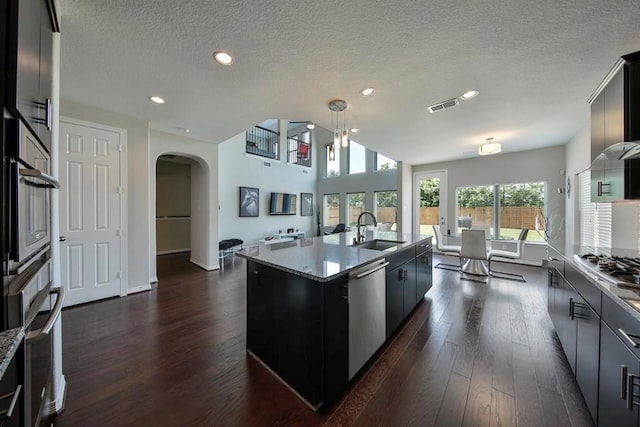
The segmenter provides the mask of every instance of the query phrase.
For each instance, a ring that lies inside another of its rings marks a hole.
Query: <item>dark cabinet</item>
[[[403,319],[406,318],[417,304],[417,293],[416,260],[415,258],[404,265],[403,270],[404,268],[403,301]]]
[[[9,106],[28,126],[49,151],[51,147],[51,128],[52,112],[51,108],[52,90],[52,49],[54,28],[57,27],[52,3],[44,0],[10,0],[10,37],[9,42],[10,48],[9,80],[10,84],[9,95]]]
[[[344,326],[349,324],[348,288],[343,280],[334,280],[324,285],[325,301],[325,331],[324,335],[325,345],[325,376],[324,401],[329,402],[334,401],[346,387],[348,380],[349,360],[348,356],[349,342],[349,329]]]
[[[596,312],[590,307],[580,295],[573,301],[570,308],[571,316],[576,323],[577,331],[575,373],[577,381],[593,420],[597,420],[598,400],[598,379],[599,357],[600,333],[600,319]]]
[[[553,265],[548,264],[548,310],[564,352],[571,368],[574,373],[588,408],[594,420],[597,420],[598,400],[598,378],[600,331],[600,317],[572,285]],[[578,276],[572,276],[576,281]]]
[[[608,202],[640,198],[640,159],[619,160],[620,155],[624,153],[624,148],[614,151],[614,144],[625,141],[632,141],[640,139],[640,128],[636,123],[640,116],[640,111],[639,70],[638,53],[624,56],[605,79],[603,86],[591,102],[591,202]],[[606,149],[611,150],[606,156],[601,153]]]
[[[417,294],[417,298],[416,303],[421,301],[432,285],[432,251],[430,247],[426,252],[421,253],[416,259],[416,278],[417,282],[416,286]]]
[[[404,318],[404,276],[405,274],[403,266],[402,266],[386,273],[386,337],[389,338],[390,336],[401,323]]]
[[[250,261],[247,261],[247,349],[257,356],[303,397],[314,406],[318,405],[324,400],[323,389],[325,358],[323,345],[325,332],[323,327],[324,285],[315,281]],[[338,287],[341,279],[342,286],[347,285],[344,277],[331,284]],[[343,327],[348,323],[348,319],[343,322]]]
[[[15,427],[24,425],[23,412],[25,387],[24,386],[24,343],[22,343],[11,360],[5,371],[0,382],[0,425],[3,427]]]
[[[550,266],[548,272],[549,312],[566,357],[574,374],[576,370],[576,347],[577,333],[576,324],[572,318],[572,311],[573,302],[577,299],[578,295],[571,286],[557,270]]]
[[[391,335],[422,299],[432,284],[432,252],[430,242],[423,242],[412,248],[405,249],[386,259],[391,262],[387,268],[386,281],[386,335],[388,339]],[[398,260],[402,260],[402,264],[398,265]]]
[[[637,426],[639,418],[637,400],[632,396],[640,391],[640,361],[604,322],[602,322],[600,340],[600,369],[598,419],[598,425],[627,426]]]

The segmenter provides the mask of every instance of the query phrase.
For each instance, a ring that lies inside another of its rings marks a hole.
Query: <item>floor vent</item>
[[[428,107],[427,108],[431,113],[450,108],[457,106],[459,102],[457,98],[455,98],[435,104]]]

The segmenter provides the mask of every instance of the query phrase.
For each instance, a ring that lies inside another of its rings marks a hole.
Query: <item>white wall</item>
[[[127,197],[128,237],[128,290],[148,289],[152,281],[149,274],[151,261],[155,264],[155,254],[151,255],[149,251],[149,224],[151,220],[149,206],[150,193],[149,182],[149,125],[147,121],[142,120],[69,101],[61,100],[60,105],[60,115],[67,117],[124,129],[127,131],[127,181],[128,193]]]
[[[447,224],[456,224],[456,199],[455,195],[456,187],[475,185],[487,185],[543,181],[547,182],[547,209],[548,215],[555,215],[564,218],[565,214],[565,202],[566,196],[557,192],[557,188],[564,188],[565,175],[561,175],[561,170],[565,170],[565,146],[556,146],[534,150],[486,156],[480,156],[462,160],[429,164],[414,166],[413,172],[424,172],[438,170],[448,170],[448,189]],[[526,259],[539,264],[545,252],[529,244],[525,251]],[[560,230],[552,241],[553,245],[561,250],[564,246],[564,230]]]
[[[220,196],[219,225],[220,239],[237,238],[243,240],[245,246],[257,245],[259,240],[269,235],[277,234],[280,229],[285,233],[287,228],[297,229],[309,236],[315,236],[315,216],[300,216],[300,192],[314,193],[314,205],[319,200],[315,191],[315,182],[318,159],[316,137],[317,126],[312,132],[312,168],[288,164],[285,159],[278,161],[245,154],[246,137],[244,132],[219,145],[219,192]],[[260,192],[259,217],[239,217],[239,186],[259,188]],[[292,193],[297,195],[297,215],[269,215],[270,192]],[[281,144],[280,149],[281,157],[286,158],[286,145]]]
[[[151,130],[149,156],[154,166],[161,155],[168,154],[179,155],[193,160],[191,171],[191,262],[207,270],[219,268],[218,255],[218,145],[162,132],[155,130]],[[149,199],[150,223],[149,253],[153,254],[149,273],[157,282],[155,251],[156,253],[156,241],[155,218],[156,214],[155,199]],[[149,172],[150,194],[156,194],[156,185],[155,166]]]
[[[398,204],[400,212],[398,226],[398,232],[403,233],[412,233],[413,229],[413,170],[412,166],[404,162],[398,162]]]
[[[318,204],[322,207],[322,197],[326,194],[340,194],[340,222],[348,225],[347,216],[348,205],[346,197],[347,193],[365,193],[365,209],[375,214],[374,197],[375,191],[398,191],[398,169],[374,171],[376,152],[366,149],[366,172],[350,175],[346,173],[348,169],[348,148],[340,148],[340,176],[326,177],[326,164],[325,145],[332,141],[332,133],[321,128],[323,144],[318,144],[319,155],[317,183]],[[402,196],[398,193],[399,202]],[[322,224],[325,218],[320,218]],[[320,211],[322,216],[322,209]]]
[[[589,168],[591,159],[590,148],[590,124],[588,116],[584,125],[566,145],[566,170],[567,176],[570,180],[572,188],[567,201],[565,216],[565,241],[567,247],[578,243],[580,234],[579,225],[577,220],[578,210],[578,182],[577,177],[579,173]]]

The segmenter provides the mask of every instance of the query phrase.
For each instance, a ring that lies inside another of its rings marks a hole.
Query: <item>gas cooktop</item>
[[[588,253],[580,255],[574,255],[574,259],[591,272],[595,274],[599,277],[615,285],[632,288],[640,289],[640,258],[598,255]]]

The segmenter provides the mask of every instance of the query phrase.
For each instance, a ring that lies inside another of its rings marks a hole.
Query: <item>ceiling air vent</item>
[[[435,104],[428,107],[429,112],[433,113],[438,111],[457,106],[459,102],[457,98],[455,98]]]

